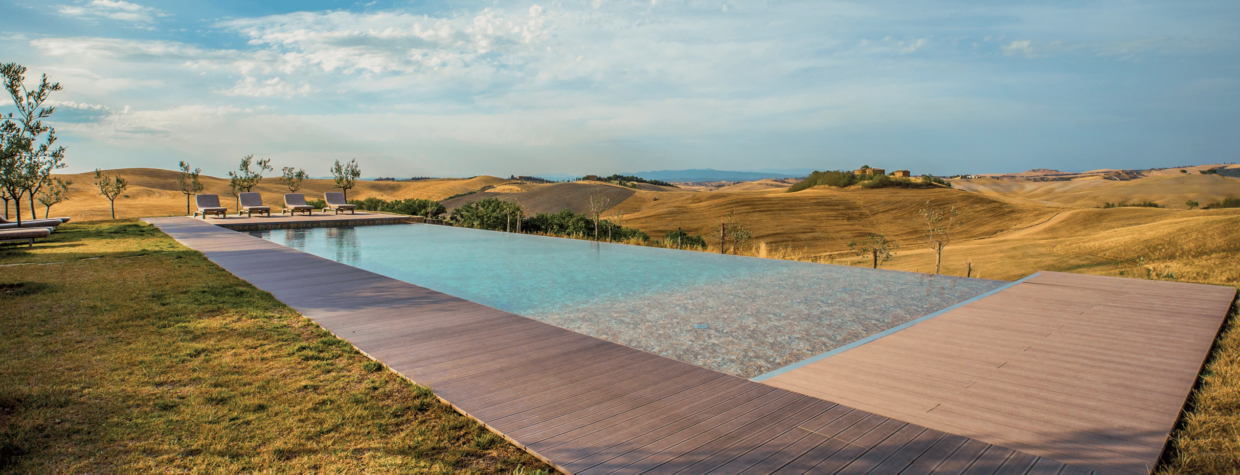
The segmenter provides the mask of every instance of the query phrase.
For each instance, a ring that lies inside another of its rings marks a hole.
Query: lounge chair
[[[325,196],[326,205],[325,210],[333,210],[338,215],[340,211],[346,210],[350,212],[350,214],[355,214],[356,205],[348,204],[341,192],[327,192]]]
[[[270,207],[263,205],[260,193],[248,192],[239,194],[240,204],[240,210],[247,213],[248,217],[252,217],[252,213],[255,212],[265,213],[270,218]]]
[[[286,213],[294,214],[300,211],[308,215],[312,214],[314,207],[307,204],[304,195],[299,193],[290,193],[284,195],[285,208],[282,212],[282,214]]]
[[[70,218],[52,218],[48,219],[43,219],[23,220],[20,225],[21,228],[39,228],[50,227],[54,228],[67,221]],[[10,229],[19,227],[16,221],[13,221],[0,217],[0,229]]]
[[[34,239],[39,238],[43,238],[49,236],[53,229],[48,227],[35,227],[29,228],[24,227],[20,228],[0,229],[0,243],[6,243],[23,242],[27,243],[29,248],[33,246]]]
[[[200,194],[195,197],[198,210],[194,214],[194,218],[201,214],[205,221],[207,214],[214,214],[221,218],[226,218],[227,212],[227,208],[220,206],[218,195],[212,194]]]

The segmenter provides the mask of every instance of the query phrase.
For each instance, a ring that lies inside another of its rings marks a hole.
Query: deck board
[[[291,249],[252,236],[217,227],[214,222],[184,218],[154,218],[146,220],[235,275],[266,291],[393,370],[432,389],[441,398],[564,471],[572,473],[813,473],[828,468],[942,467],[941,463],[922,459],[928,454],[950,461],[960,450],[948,453],[940,445],[948,436],[957,447],[1008,454],[1020,452],[881,416],[832,401],[749,381],[576,333]],[[1008,459],[969,462],[971,468],[988,474],[998,471]],[[251,221],[275,221],[275,216]]]
[[[935,429],[1022,451],[1004,460],[1001,472],[1058,473],[1067,462],[1073,472],[1088,468],[1103,473],[1147,474],[1155,466],[1234,299],[1236,288],[1042,272],[1020,283],[877,340],[766,379],[764,383]],[[976,461],[988,466],[997,455],[988,452]]]

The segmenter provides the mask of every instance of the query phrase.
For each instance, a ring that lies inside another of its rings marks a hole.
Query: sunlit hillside
[[[1162,171],[1143,178],[1127,181],[1106,180],[1100,177],[1081,178],[1068,181],[1025,181],[989,178],[954,180],[951,185],[958,189],[974,192],[1003,199],[1018,199],[1040,204],[1076,207],[1099,207],[1108,202],[1116,203],[1153,201],[1165,207],[1187,209],[1186,201],[1193,200],[1203,205],[1227,198],[1240,196],[1240,178],[1233,178],[1216,175],[1204,175],[1197,173],[1183,173]]]
[[[116,214],[117,218],[152,216],[183,215],[186,211],[186,198],[177,188],[177,172],[157,169],[134,168],[104,171],[109,174],[119,174],[129,181],[126,197],[116,199]],[[355,188],[349,191],[349,198],[374,196],[385,200],[415,198],[441,200],[457,194],[478,190],[484,186],[501,184],[509,181],[487,175],[468,179],[442,179],[411,182],[385,182],[357,181]],[[61,176],[73,180],[69,200],[54,206],[50,214],[57,216],[67,216],[80,220],[109,219],[109,202],[93,186],[93,172]],[[266,176],[254,191],[262,193],[265,203],[277,210],[281,208],[283,195],[289,189],[280,183],[277,176]],[[230,195],[227,178],[205,177],[200,178],[205,188],[204,193],[219,194],[222,205],[233,208],[237,200]],[[305,180],[300,191],[309,199],[322,198],[323,193],[333,191],[334,182],[330,180]],[[46,209],[36,201],[37,215],[42,218]],[[24,216],[29,216],[28,202],[23,202]]]
[[[908,190],[904,189],[840,189],[819,187],[794,193],[787,193],[782,190],[669,194],[638,193],[611,212],[625,212],[625,225],[639,228],[656,238],[676,229],[709,237],[716,232],[728,213],[753,233],[752,241],[812,254],[845,251],[850,240],[873,233],[880,233],[898,241],[910,241],[920,236],[918,209],[928,202],[933,206],[956,206],[968,225],[962,229],[961,239],[975,239],[1031,225],[1048,218],[1058,211],[1050,207],[1011,203],[977,194],[947,189]]]
[[[919,210],[928,202],[933,206],[955,206],[962,223],[943,255],[943,273],[963,276],[972,261],[975,276],[1014,280],[1041,269],[1240,285],[1240,238],[1240,210],[1186,210],[1182,202],[1192,199],[1204,205],[1230,197],[1240,197],[1240,179],[1167,170],[1126,182],[1095,178],[1042,182],[987,178],[954,181],[955,189],[871,189],[818,187],[793,193],[784,192],[787,184],[776,179],[745,183],[707,192],[643,185],[636,189],[598,182],[528,184],[487,176],[465,179],[442,179],[411,182],[357,182],[350,198],[378,197],[386,200],[412,198],[443,200],[454,195],[473,192],[444,202],[449,208],[488,197],[518,202],[531,214],[565,209],[587,212],[591,194],[607,196],[611,207],[604,215],[646,232],[655,240],[676,229],[704,236],[717,253],[719,225],[726,220],[735,220],[754,235],[742,252],[837,263],[864,265],[848,252],[848,242],[877,232],[900,245],[895,258],[881,266],[890,269],[933,272],[934,256],[924,245]],[[115,170],[130,181],[128,196],[117,200],[117,217],[184,215],[186,198],[176,189],[176,171],[147,169]],[[91,173],[66,176],[75,182],[69,200],[54,207],[51,214],[83,220],[108,219],[108,202],[94,191]],[[257,189],[276,210],[286,189],[275,177],[266,177]],[[225,206],[235,206],[224,178],[203,177],[207,193],[219,194]],[[1165,204],[1169,209],[1133,208],[1098,209],[1105,202],[1131,202],[1149,200]],[[302,191],[312,199],[332,190],[332,180],[306,180]]]

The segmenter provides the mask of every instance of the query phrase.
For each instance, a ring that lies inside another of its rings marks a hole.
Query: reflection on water
[[[284,244],[288,247],[298,250],[305,250],[307,231],[304,229],[289,229],[284,231]]]
[[[1003,282],[652,248],[427,225],[308,229],[252,234],[315,255],[603,339],[746,378],[788,365],[896,326],[999,287]],[[360,252],[363,240],[368,252]]]
[[[332,227],[330,228],[325,228],[325,241],[328,247],[334,254],[333,260],[350,265],[356,265],[361,259],[360,247],[358,241],[357,230],[353,227]],[[301,244],[304,249],[305,243],[305,230],[296,230],[304,232],[301,236]]]

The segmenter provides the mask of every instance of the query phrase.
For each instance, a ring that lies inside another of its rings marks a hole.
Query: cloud
[[[441,18],[397,12],[360,13],[348,12],[303,12],[225,21],[218,25],[248,37],[251,45],[263,47],[279,54],[279,60],[289,69],[311,65],[327,71],[378,73],[416,73],[451,77],[470,69],[491,75],[522,61],[512,61],[514,56],[533,52],[533,46],[550,37],[544,8],[536,5],[523,12],[509,12],[487,9],[475,14]]]
[[[61,5],[58,10],[62,15],[87,19],[107,19],[133,23],[140,27],[148,27],[156,22],[156,18],[168,16],[168,14],[158,9],[120,0],[92,0],[86,3],[80,3],[76,5]]]
[[[221,92],[227,95],[234,96],[265,97],[271,97],[276,96],[289,98],[310,93],[312,89],[309,84],[303,83],[299,86],[295,86],[282,82],[278,76],[260,82],[259,80],[253,77],[247,77],[232,88]]]

